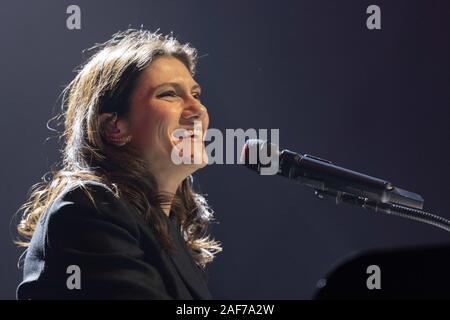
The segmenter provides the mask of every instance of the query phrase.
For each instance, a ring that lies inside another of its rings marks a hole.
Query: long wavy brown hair
[[[55,199],[67,187],[73,185],[83,186],[83,182],[92,181],[103,183],[111,189],[116,197],[124,200],[145,217],[166,249],[171,251],[174,247],[162,211],[158,209],[167,201],[168,197],[158,192],[158,188],[146,162],[139,151],[130,144],[118,146],[109,142],[106,138],[104,126],[99,116],[102,112],[116,112],[120,116],[128,113],[130,99],[137,80],[142,71],[158,56],[173,56],[183,62],[194,76],[197,59],[197,51],[188,43],[182,44],[171,35],[163,35],[155,31],[129,29],[114,34],[111,39],[87,50],[94,53],[77,71],[77,75],[62,92],[62,111],[51,120],[63,120],[64,129],[59,138],[64,143],[61,149],[62,159],[57,168],[51,170],[51,178],[35,184],[30,189],[27,200],[18,210],[22,217],[18,226],[19,240],[15,242],[21,246],[28,246],[38,222]],[[171,203],[171,214],[175,214],[179,222],[182,234],[197,264],[203,267],[214,259],[215,255],[222,250],[220,243],[207,235],[207,228],[210,222],[214,220],[213,213],[204,196],[193,191],[192,176],[188,176],[180,185]],[[91,200],[94,201],[88,189],[84,188]]]

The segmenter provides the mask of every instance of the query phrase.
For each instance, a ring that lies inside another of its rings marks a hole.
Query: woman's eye
[[[200,100],[200,93],[193,93],[193,95],[195,99]]]
[[[172,91],[168,91],[163,93],[159,95],[157,96],[159,97],[175,97],[177,96],[176,92]]]

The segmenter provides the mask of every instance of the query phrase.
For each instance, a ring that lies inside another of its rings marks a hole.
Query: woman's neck
[[[165,196],[166,197],[167,197],[165,202],[161,204],[161,207],[165,214],[169,217],[172,203],[174,197],[178,188],[182,182],[182,180],[178,179],[171,179],[165,178],[167,179],[161,179],[158,181],[157,179],[158,188],[159,192]]]

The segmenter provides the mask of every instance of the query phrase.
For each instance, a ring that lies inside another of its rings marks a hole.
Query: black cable
[[[394,204],[384,203],[380,203],[374,211],[381,211],[382,213],[402,217],[408,219],[417,221],[425,223],[442,229],[450,233],[450,220],[434,214],[421,210],[400,205]]]

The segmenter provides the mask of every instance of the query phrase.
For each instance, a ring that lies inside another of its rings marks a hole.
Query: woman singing
[[[211,299],[204,268],[221,250],[221,245],[207,234],[207,225],[214,217],[203,196],[193,191],[191,174],[208,164],[203,140],[209,121],[207,110],[200,100],[201,88],[193,78],[197,57],[196,50],[188,44],[180,44],[175,38],[143,30],[129,30],[115,34],[109,41],[95,47],[98,51],[82,66],[63,94],[64,144],[61,169],[53,170],[51,179],[35,185],[22,209],[24,214],[17,230],[23,239],[19,244],[27,247],[24,266],[24,277],[17,290],[17,299]],[[173,150],[185,139],[192,145],[190,156],[203,160],[178,164],[173,162]],[[200,134],[194,134],[194,122],[201,125]],[[188,132],[181,137],[174,135],[175,130]]]

